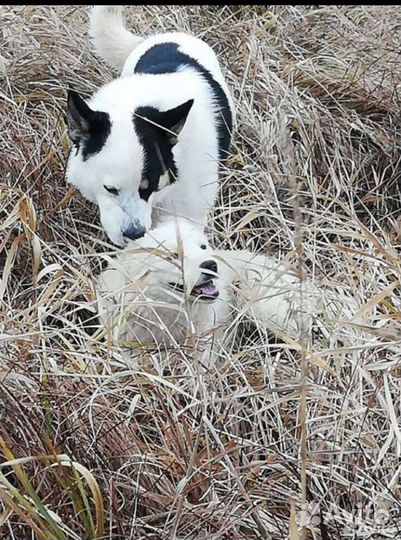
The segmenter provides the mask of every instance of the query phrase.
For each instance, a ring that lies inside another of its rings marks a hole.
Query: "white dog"
[[[292,268],[272,257],[256,255],[244,250],[234,251],[212,250],[208,245],[207,238],[187,219],[168,219],[123,250],[100,276],[97,283],[101,317],[116,343],[128,346],[132,343],[151,346],[184,344],[188,338],[195,338],[213,345],[216,352],[225,339],[229,327],[237,315],[245,315],[263,327],[277,333],[298,339],[303,325],[310,325],[313,316],[319,312],[320,290],[308,281],[301,281]]]
[[[66,180],[76,186],[86,198],[98,204],[102,224],[113,244],[124,246],[124,237],[139,239],[165,213],[191,218],[203,230],[206,224],[207,215],[214,203],[218,188],[219,164],[227,155],[234,118],[234,107],[215,54],[211,48],[200,39],[179,32],[159,34],[145,39],[132,34],[124,27],[121,6],[95,6],[91,14],[90,31],[97,54],[111,66],[121,71],[120,77],[103,87],[86,103],[76,92],[70,91],[68,97],[68,114],[69,132],[73,145],[66,167]]]

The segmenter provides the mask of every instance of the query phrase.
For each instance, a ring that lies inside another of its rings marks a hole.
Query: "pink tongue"
[[[213,282],[212,281],[208,283],[207,283],[204,285],[202,285],[195,288],[198,290],[199,290],[200,294],[209,295],[211,296],[216,294],[217,293],[217,289]]]

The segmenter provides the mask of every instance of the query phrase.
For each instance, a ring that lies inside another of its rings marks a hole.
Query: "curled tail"
[[[102,58],[107,64],[116,69],[121,70],[126,60],[130,54],[143,39],[142,37],[136,36],[126,29],[124,23],[122,15],[122,6],[114,6],[94,6],[91,13],[89,33],[95,49],[96,54]]]

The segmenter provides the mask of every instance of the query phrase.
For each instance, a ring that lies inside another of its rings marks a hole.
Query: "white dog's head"
[[[206,321],[209,311],[209,307],[219,296],[217,275],[218,268],[204,234],[186,220],[179,219],[161,225],[147,232],[143,238],[129,244],[111,263],[98,279],[97,286],[100,302],[99,306],[102,319],[107,326],[112,325],[114,339],[137,340],[143,343],[150,342],[161,342],[173,336],[175,341],[185,338],[188,326],[194,323],[194,318],[207,328],[213,327],[213,321]]]
[[[76,92],[70,91],[68,97],[68,114],[69,134],[73,144],[66,167],[66,180],[76,186],[86,198],[98,204],[102,224],[111,241],[120,247],[125,244],[124,237],[134,240],[143,236],[150,227],[151,221],[152,198],[154,193],[175,182],[178,173],[173,154],[173,149],[193,104],[192,99],[172,109],[162,112],[152,106],[137,107],[134,111],[130,111],[126,103],[118,103],[118,92],[114,101],[110,103],[110,92],[112,84],[107,86],[107,92],[99,91],[89,106]]]
[[[212,255],[206,236],[195,226],[183,219],[169,221],[148,232],[143,239],[139,240],[134,244],[153,251],[154,255],[146,259],[145,263],[148,270],[151,268],[152,279],[156,282],[177,294],[183,296],[191,301],[197,300],[208,301],[214,301],[219,295],[215,280],[218,276],[218,266]]]
[[[219,296],[216,280],[218,276],[218,265],[213,256],[206,237],[199,229],[186,220],[182,219],[168,221],[147,232],[143,238],[129,244],[108,269],[102,273],[99,282],[103,290],[116,291],[131,290],[142,291],[148,298],[177,303],[187,300],[191,302],[205,301],[212,302]]]

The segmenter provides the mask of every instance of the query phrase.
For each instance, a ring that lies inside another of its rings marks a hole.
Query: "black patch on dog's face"
[[[211,73],[196,60],[190,56],[180,51],[177,43],[162,43],[153,46],[144,53],[135,66],[134,73],[145,73],[157,75],[158,74],[174,73],[184,66],[189,66],[202,75],[211,88],[215,102],[217,106],[216,118],[219,148],[219,159],[226,160],[230,145],[232,126],[233,125],[232,114],[227,97],[222,87],[213,77]]]
[[[109,114],[99,111],[93,111],[77,93],[70,90],[68,93],[67,110],[69,133],[71,139],[78,153],[79,149],[82,149],[82,157],[83,161],[101,151],[111,131],[111,124]]]
[[[141,198],[147,201],[153,192],[158,191],[160,177],[167,172],[170,184],[176,181],[178,173],[172,150],[177,141],[177,137],[184,125],[188,114],[194,101],[190,100],[173,109],[162,112],[155,108],[148,106],[139,107],[135,110],[133,119],[135,131],[144,149],[144,168],[142,174],[142,182],[146,187],[139,188],[139,194]],[[172,134],[173,131],[176,135]]]
[[[89,137],[87,139],[83,139],[82,144],[82,157],[83,161],[96,154],[101,151],[106,142],[111,130],[111,123],[108,114],[103,112],[95,112],[95,118],[91,121]]]

